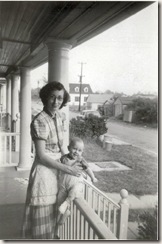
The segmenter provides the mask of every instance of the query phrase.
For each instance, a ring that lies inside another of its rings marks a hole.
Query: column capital
[[[11,79],[11,75],[7,75],[6,78],[7,81]]]
[[[12,73],[11,75],[10,73],[10,78],[13,79],[17,80],[17,78],[18,80],[20,76],[17,74]]]
[[[45,42],[46,46],[47,44],[48,50],[58,50],[63,49],[61,50],[69,51],[72,47],[72,46],[69,42],[68,40],[54,39],[56,38],[49,37]]]

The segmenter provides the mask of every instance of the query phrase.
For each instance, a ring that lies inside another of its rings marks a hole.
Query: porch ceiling
[[[0,1],[0,77],[5,77],[10,73],[15,72],[19,72],[19,66],[28,66],[33,68],[47,61],[47,48],[44,44],[44,42],[49,36],[58,39],[66,40],[69,43],[74,47],[82,43],[125,19],[151,4],[154,2],[146,1],[141,2],[125,1],[103,1],[105,2],[97,1]]]

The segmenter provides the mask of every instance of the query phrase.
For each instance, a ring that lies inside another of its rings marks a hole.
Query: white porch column
[[[19,112],[19,101],[18,86],[18,80],[19,76],[14,74],[12,74],[11,79],[12,83],[11,84],[11,122],[12,124],[11,128],[12,132],[15,132],[15,122],[17,118],[16,116]]]
[[[0,109],[1,113],[3,109],[2,106],[2,85],[0,85]]]
[[[72,45],[68,44],[66,41],[53,39],[54,38],[48,38],[46,42],[46,44],[48,48],[48,82],[57,81],[63,84],[67,91],[69,91],[69,82],[68,78],[69,74],[69,52],[72,47]],[[61,110],[61,111],[65,113],[66,117],[66,124],[67,130],[65,131],[65,135],[64,140],[65,146],[66,148],[69,142],[69,109],[68,105]]]
[[[2,100],[3,112],[6,112],[6,84],[3,84],[2,89]]]
[[[7,77],[7,81],[6,92],[6,105],[7,121],[7,126],[6,124],[7,128],[6,129],[10,131],[11,131],[11,78],[9,77]]]
[[[30,168],[32,163],[31,160],[31,138],[30,133],[31,113],[31,94],[30,75],[30,69],[28,68],[21,68],[20,85],[20,145],[19,164],[17,170],[25,170]]]

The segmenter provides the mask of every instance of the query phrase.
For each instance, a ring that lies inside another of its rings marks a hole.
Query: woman
[[[57,170],[60,170],[66,173],[76,176],[80,176],[80,170],[79,166],[71,167],[60,163],[60,157],[64,154],[63,143],[63,127],[61,115],[59,111],[69,100],[69,95],[62,84],[58,82],[50,82],[40,90],[40,97],[44,106],[43,110],[39,114],[35,116],[31,124],[31,134],[35,147],[36,155],[30,174],[27,195],[24,221],[23,226],[23,238],[28,239],[55,239],[55,235],[54,231],[56,219],[56,213],[55,206],[58,188],[57,183]]]

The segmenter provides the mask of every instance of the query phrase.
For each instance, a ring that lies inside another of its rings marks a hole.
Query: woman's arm
[[[45,153],[45,141],[43,140],[35,140],[35,148],[37,157],[38,157],[42,164],[48,167],[52,167],[53,168],[58,169],[66,173],[76,176],[80,176],[81,172],[81,168],[78,166],[79,164],[72,167],[70,166],[65,165],[54,160],[48,156],[49,155]]]

